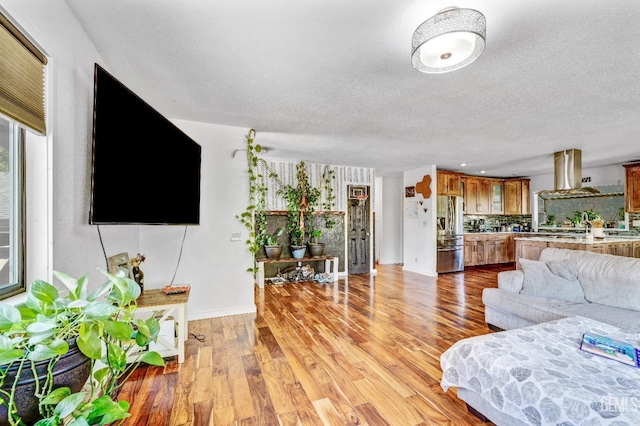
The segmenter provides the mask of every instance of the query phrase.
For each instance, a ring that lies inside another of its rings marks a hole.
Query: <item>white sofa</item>
[[[523,270],[506,271],[498,273],[498,288],[484,288],[482,298],[485,307],[485,321],[490,327],[508,330],[573,316],[582,316],[612,325],[631,332],[640,332],[640,259],[565,249],[547,248],[542,251],[539,261],[520,259]]]

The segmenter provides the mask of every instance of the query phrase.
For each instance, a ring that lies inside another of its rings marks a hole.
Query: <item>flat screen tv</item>
[[[89,224],[199,225],[200,213],[201,147],[172,123],[97,64],[95,64],[94,85],[93,137],[90,215]]]

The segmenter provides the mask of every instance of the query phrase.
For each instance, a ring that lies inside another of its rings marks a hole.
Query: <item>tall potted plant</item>
[[[107,281],[89,294],[87,275],[77,279],[60,272],[53,272],[64,287],[61,292],[57,287],[39,279],[30,286],[26,301],[16,306],[0,302],[0,425],[22,425],[37,421],[36,426],[79,425],[100,425],[109,424],[128,417],[129,402],[115,400],[118,390],[140,362],[161,366],[165,363],[157,352],[133,352],[157,339],[160,327],[156,318],[143,319],[135,317],[136,301],[141,289],[134,280],[105,273]],[[59,371],[68,369],[66,359],[73,352],[80,370],[69,373],[72,377],[79,376],[78,384],[60,376]]]
[[[287,226],[291,242],[291,247],[293,258],[302,258],[306,249],[305,244],[305,222],[310,220],[315,209],[319,201],[321,193],[319,189],[311,186],[307,175],[305,162],[302,161],[296,165],[296,179],[297,181],[295,185],[287,185],[279,190],[279,194],[283,196],[287,203]],[[303,255],[295,255],[300,252]]]

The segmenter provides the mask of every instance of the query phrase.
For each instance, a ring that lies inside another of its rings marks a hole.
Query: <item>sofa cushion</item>
[[[524,279],[521,294],[533,296],[550,298],[579,303],[586,303],[585,294],[577,278],[577,269],[575,260],[557,261],[544,262],[525,259],[520,259],[520,263],[524,274]]]
[[[546,248],[541,252],[540,261],[574,260],[577,262],[578,278],[582,287],[587,301],[620,308],[640,311],[640,259],[611,255],[594,253],[578,250],[573,250],[550,248]]]
[[[482,294],[482,299],[483,303],[486,307],[490,307],[506,314],[510,314],[516,316],[532,323],[540,323],[560,319],[569,316],[563,313],[571,306],[577,303],[560,300],[515,293],[495,288],[484,288]],[[493,324],[504,329],[503,324]]]

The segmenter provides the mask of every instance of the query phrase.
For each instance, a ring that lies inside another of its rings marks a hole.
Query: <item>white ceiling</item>
[[[440,168],[475,174],[484,169],[491,176],[530,176],[553,171],[553,152],[574,148],[582,149],[583,168],[620,163],[640,158],[640,1],[549,0],[477,1],[349,0],[65,0],[101,54],[109,71],[161,113],[171,118],[257,129],[256,142],[270,149],[265,158],[304,160],[320,163],[375,167],[379,176],[398,175],[402,171],[434,163]],[[411,36],[418,25],[448,6],[476,8],[487,17],[487,39],[485,53],[471,65],[452,73],[433,75],[418,73],[410,63]]]

